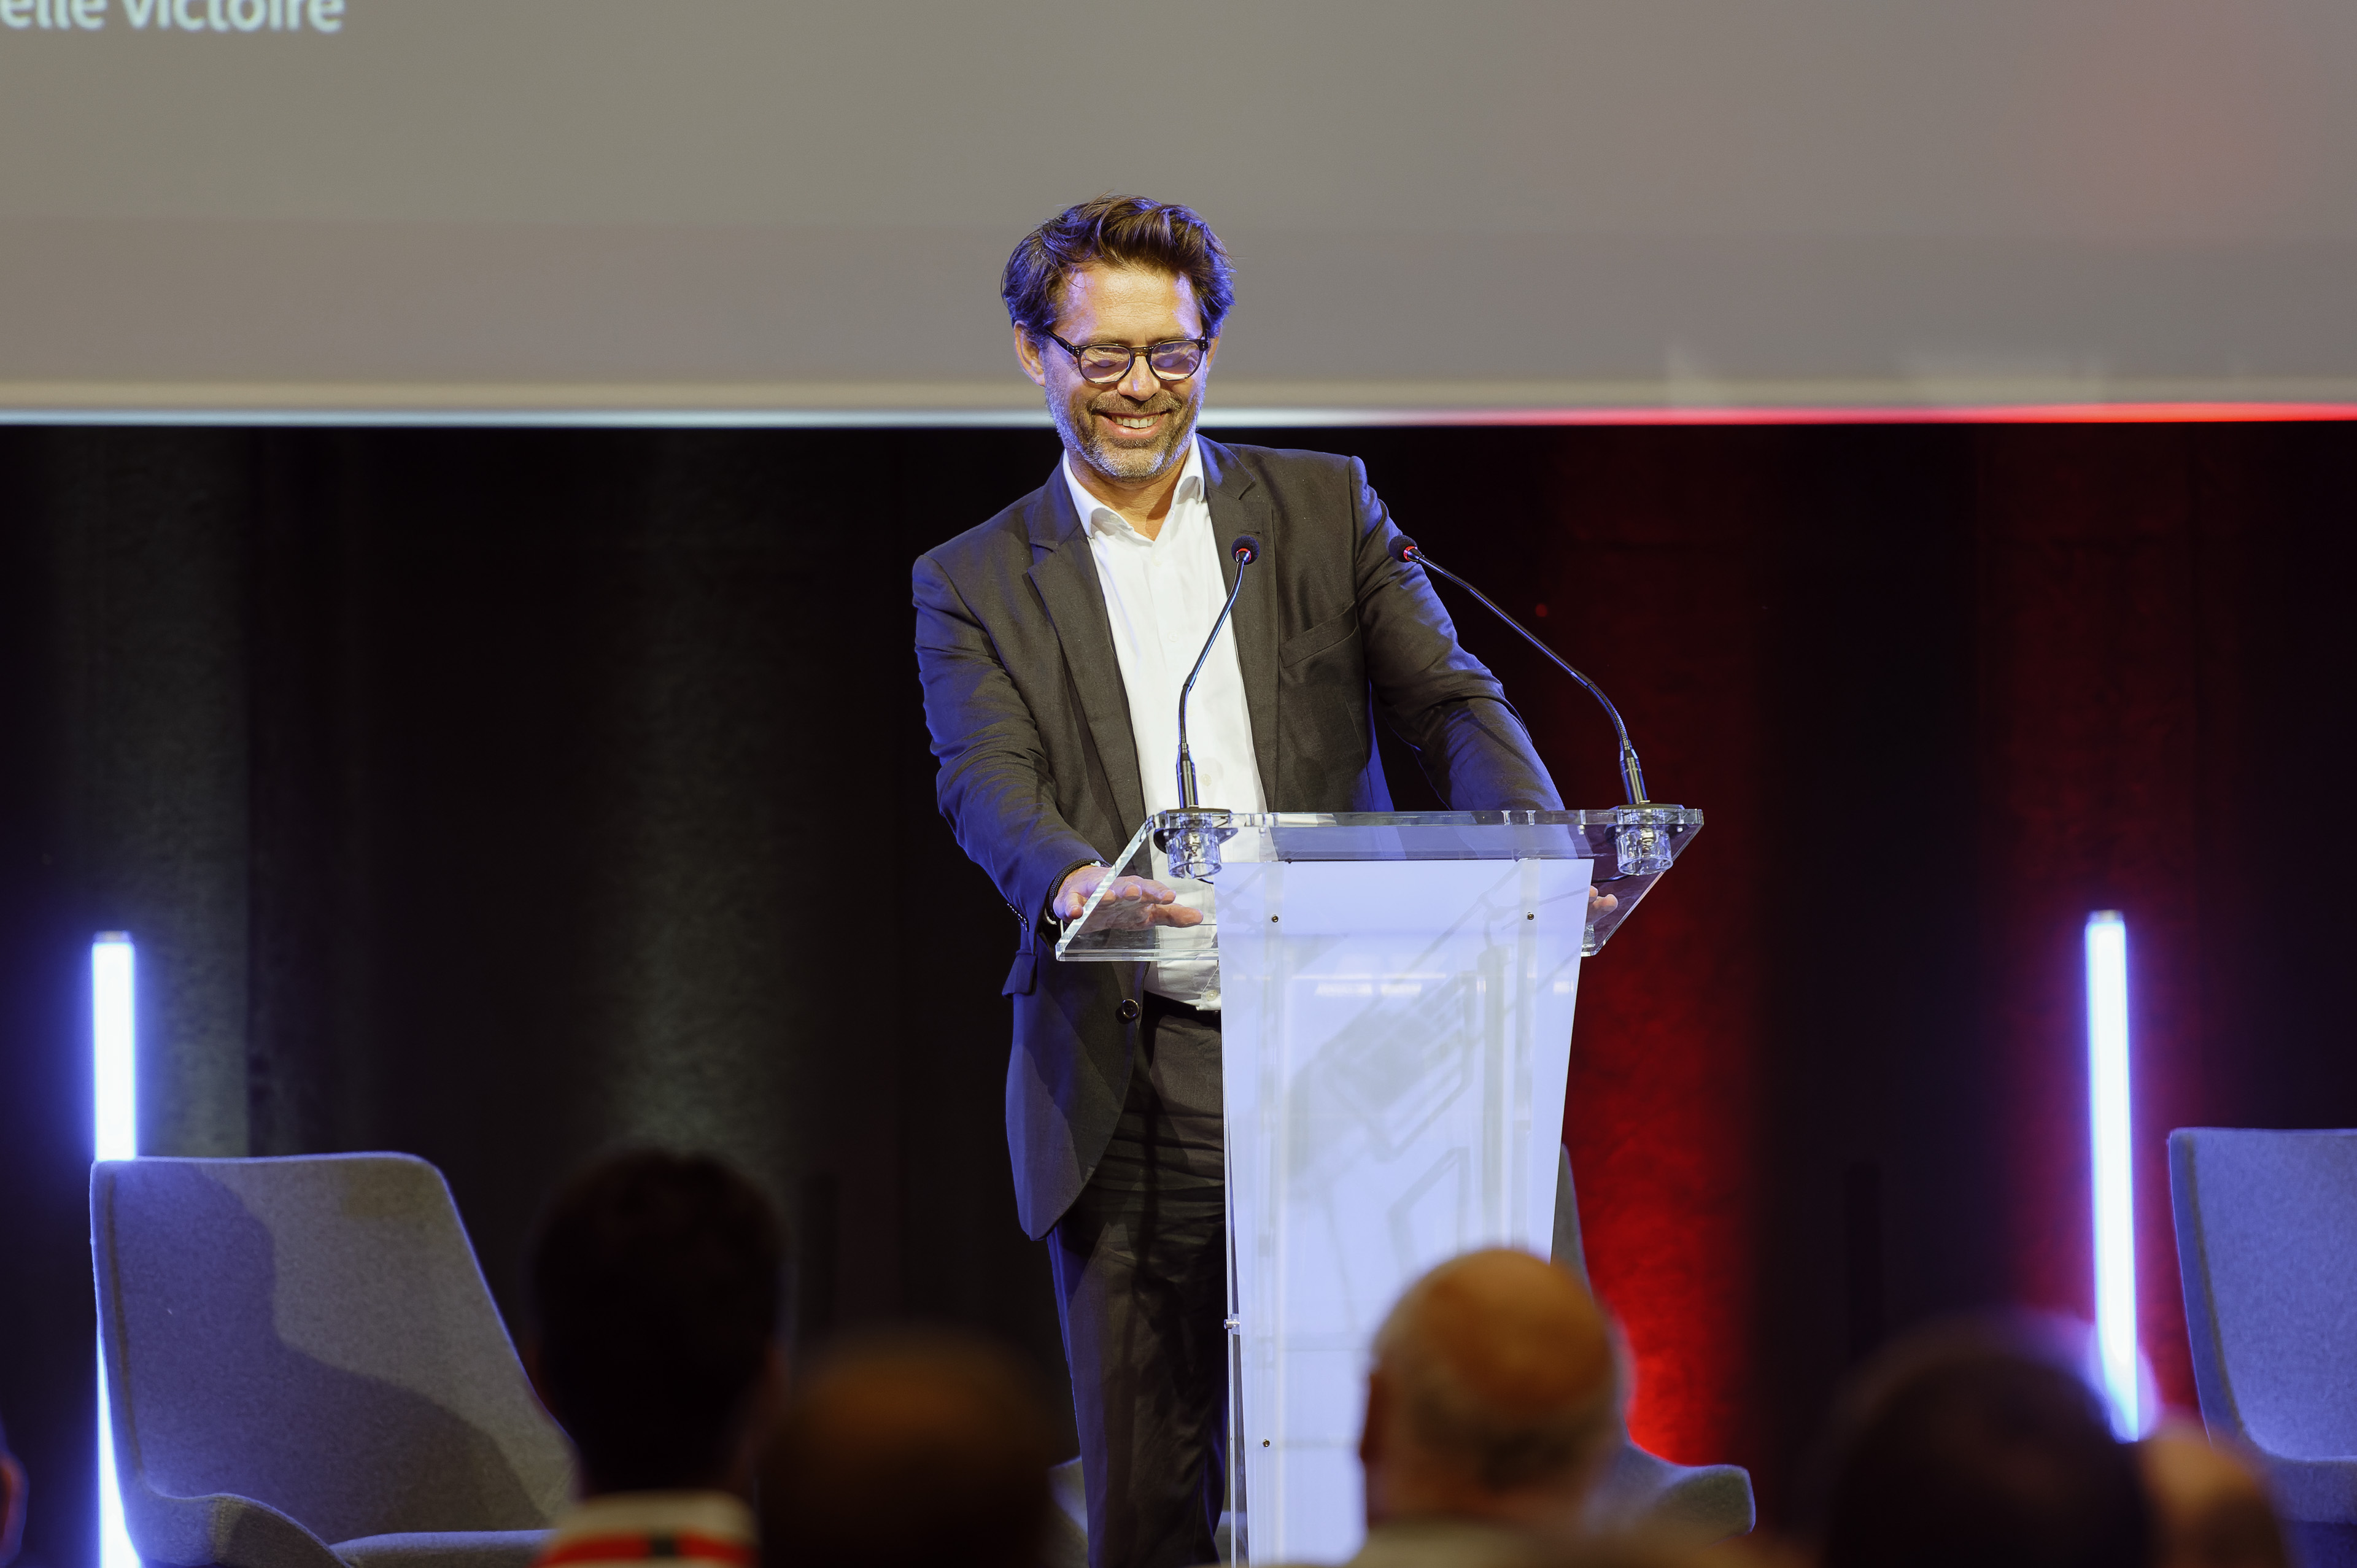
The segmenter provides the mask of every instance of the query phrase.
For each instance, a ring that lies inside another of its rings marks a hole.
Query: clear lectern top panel
[[[1651,804],[1599,811],[1357,813],[1246,813],[1208,809],[1158,812],[1143,825],[1115,864],[1118,874],[1159,881],[1178,896],[1176,904],[1154,907],[1121,898],[1117,879],[1108,877],[1077,918],[1063,925],[1055,952],[1065,961],[1168,962],[1217,957],[1216,877],[1227,863],[1257,861],[1591,860],[1594,890],[1582,951],[1598,951],[1704,824],[1700,811]]]

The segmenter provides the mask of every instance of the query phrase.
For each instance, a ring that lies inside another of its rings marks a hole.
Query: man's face
[[[1177,382],[1162,382],[1139,355],[1118,382],[1100,386],[1082,379],[1071,355],[1053,341],[1036,342],[1017,328],[1015,346],[1028,375],[1047,391],[1047,404],[1068,451],[1116,484],[1135,485],[1160,478],[1182,464],[1203,399],[1211,361],[1209,353],[1194,376]],[[1202,336],[1200,311],[1188,279],[1161,272],[1089,265],[1069,278],[1055,334],[1074,346],[1112,343],[1135,347]]]

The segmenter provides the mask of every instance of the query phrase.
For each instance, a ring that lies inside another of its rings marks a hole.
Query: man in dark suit
[[[1016,1015],[1006,1106],[1019,1215],[1029,1235],[1049,1238],[1082,1440],[1093,1568],[1170,1568],[1211,1560],[1224,1478],[1226,1294],[1217,976],[1211,966],[1063,962],[1052,956],[1059,921],[1075,918],[1147,812],[1177,805],[1175,701],[1239,568],[1226,542],[1253,533],[1261,551],[1189,704],[1190,745],[1208,806],[1293,812],[1389,810],[1372,726],[1379,715],[1413,748],[1434,787],[1456,809],[1555,809],[1556,793],[1494,677],[1462,650],[1428,582],[1388,555],[1397,532],[1354,458],[1214,444],[1194,432],[1232,290],[1224,250],[1187,208],[1110,196],[1072,208],[1025,237],[1002,280],[1019,362],[1042,391],[1066,452],[1045,486],[916,563],[917,649],[944,815],[1016,914],[1019,947],[1006,983]],[[1107,893],[1138,919],[1195,924],[1202,915],[1158,880],[1125,875]]]

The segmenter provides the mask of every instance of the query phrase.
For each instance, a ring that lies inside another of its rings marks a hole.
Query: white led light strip
[[[91,950],[91,985],[94,1110],[94,1158],[101,1161],[134,1158],[137,1155],[136,1106],[135,951],[127,933],[107,931],[95,938]],[[97,1376],[98,1498],[100,1527],[100,1568],[141,1568],[128,1538],[116,1477],[105,1371],[102,1352]]]
[[[2126,1440],[2141,1436],[2145,1425],[2141,1402],[2134,1225],[2131,1095],[2126,929],[2121,912],[2105,909],[2090,915],[2084,931],[2087,1002],[2096,1338],[2101,1380],[2116,1434]]]

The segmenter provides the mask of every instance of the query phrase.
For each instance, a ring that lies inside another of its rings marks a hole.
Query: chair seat
[[[387,1533],[362,1537],[334,1543],[331,1549],[350,1568],[527,1568],[538,1557],[549,1533],[544,1530]]]
[[[1683,1466],[1662,1458],[1624,1439],[1599,1481],[1590,1505],[1591,1516],[1598,1524],[1609,1527],[1655,1526],[1713,1541],[1750,1531],[1755,1522],[1754,1501],[1748,1471],[1734,1466]]]

